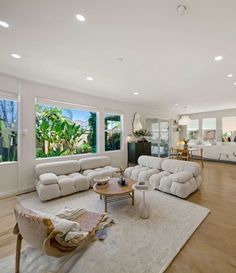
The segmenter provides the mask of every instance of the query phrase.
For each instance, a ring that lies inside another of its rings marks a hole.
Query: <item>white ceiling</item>
[[[236,0],[181,0],[96,0],[0,0],[0,19],[11,24],[9,29],[0,27],[0,72],[18,76],[27,79],[75,90],[83,93],[130,102],[176,113],[190,113],[231,108],[236,108],[236,87],[233,83],[236,79],[236,15]],[[186,5],[188,10],[185,16],[180,17],[177,13],[176,8],[180,3]],[[76,14],[83,14],[87,19],[83,24],[76,19]],[[225,58],[218,63],[213,60],[215,55],[221,55]],[[23,57],[18,60],[11,57],[10,53],[18,53]],[[92,76],[95,81],[87,81],[86,76]],[[229,73],[235,74],[233,78],[226,78]],[[132,95],[135,91],[139,92],[138,96]],[[116,60],[123,57],[123,62]],[[182,107],[187,104],[186,110]],[[173,106],[177,102],[179,106]]]

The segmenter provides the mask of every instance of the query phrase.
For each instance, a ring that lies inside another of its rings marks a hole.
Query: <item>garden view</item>
[[[17,102],[13,100],[10,100],[0,99],[0,162],[18,161],[17,160]]]
[[[36,104],[36,157],[51,157],[69,155],[88,153],[96,153],[96,136],[97,116],[96,112],[92,112],[74,109],[66,109],[54,106],[43,104]]]

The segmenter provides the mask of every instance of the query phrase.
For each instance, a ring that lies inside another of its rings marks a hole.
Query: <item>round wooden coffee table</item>
[[[107,212],[107,205],[108,203],[131,198],[132,200],[132,205],[134,205],[134,189],[131,187],[136,183],[133,179],[126,178],[126,181],[128,185],[124,186],[121,185],[117,182],[119,178],[111,178],[106,186],[94,184],[93,189],[96,193],[100,195],[100,199],[104,199],[105,208],[105,212]]]

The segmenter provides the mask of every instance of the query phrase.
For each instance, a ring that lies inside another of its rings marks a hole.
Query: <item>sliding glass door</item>
[[[147,130],[151,132],[152,136],[150,138],[152,150],[152,154],[153,156],[162,157],[168,157],[169,155],[169,134],[170,136],[169,129],[169,121],[165,120],[157,119],[153,118],[149,118],[146,120],[147,126]]]

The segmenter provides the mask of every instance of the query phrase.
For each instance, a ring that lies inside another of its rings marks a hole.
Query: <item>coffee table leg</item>
[[[132,206],[134,206],[134,190],[132,190]]]
[[[105,208],[105,212],[107,212],[107,198],[108,197],[104,196],[104,200]]]
[[[100,193],[100,200],[102,200],[102,195]]]

